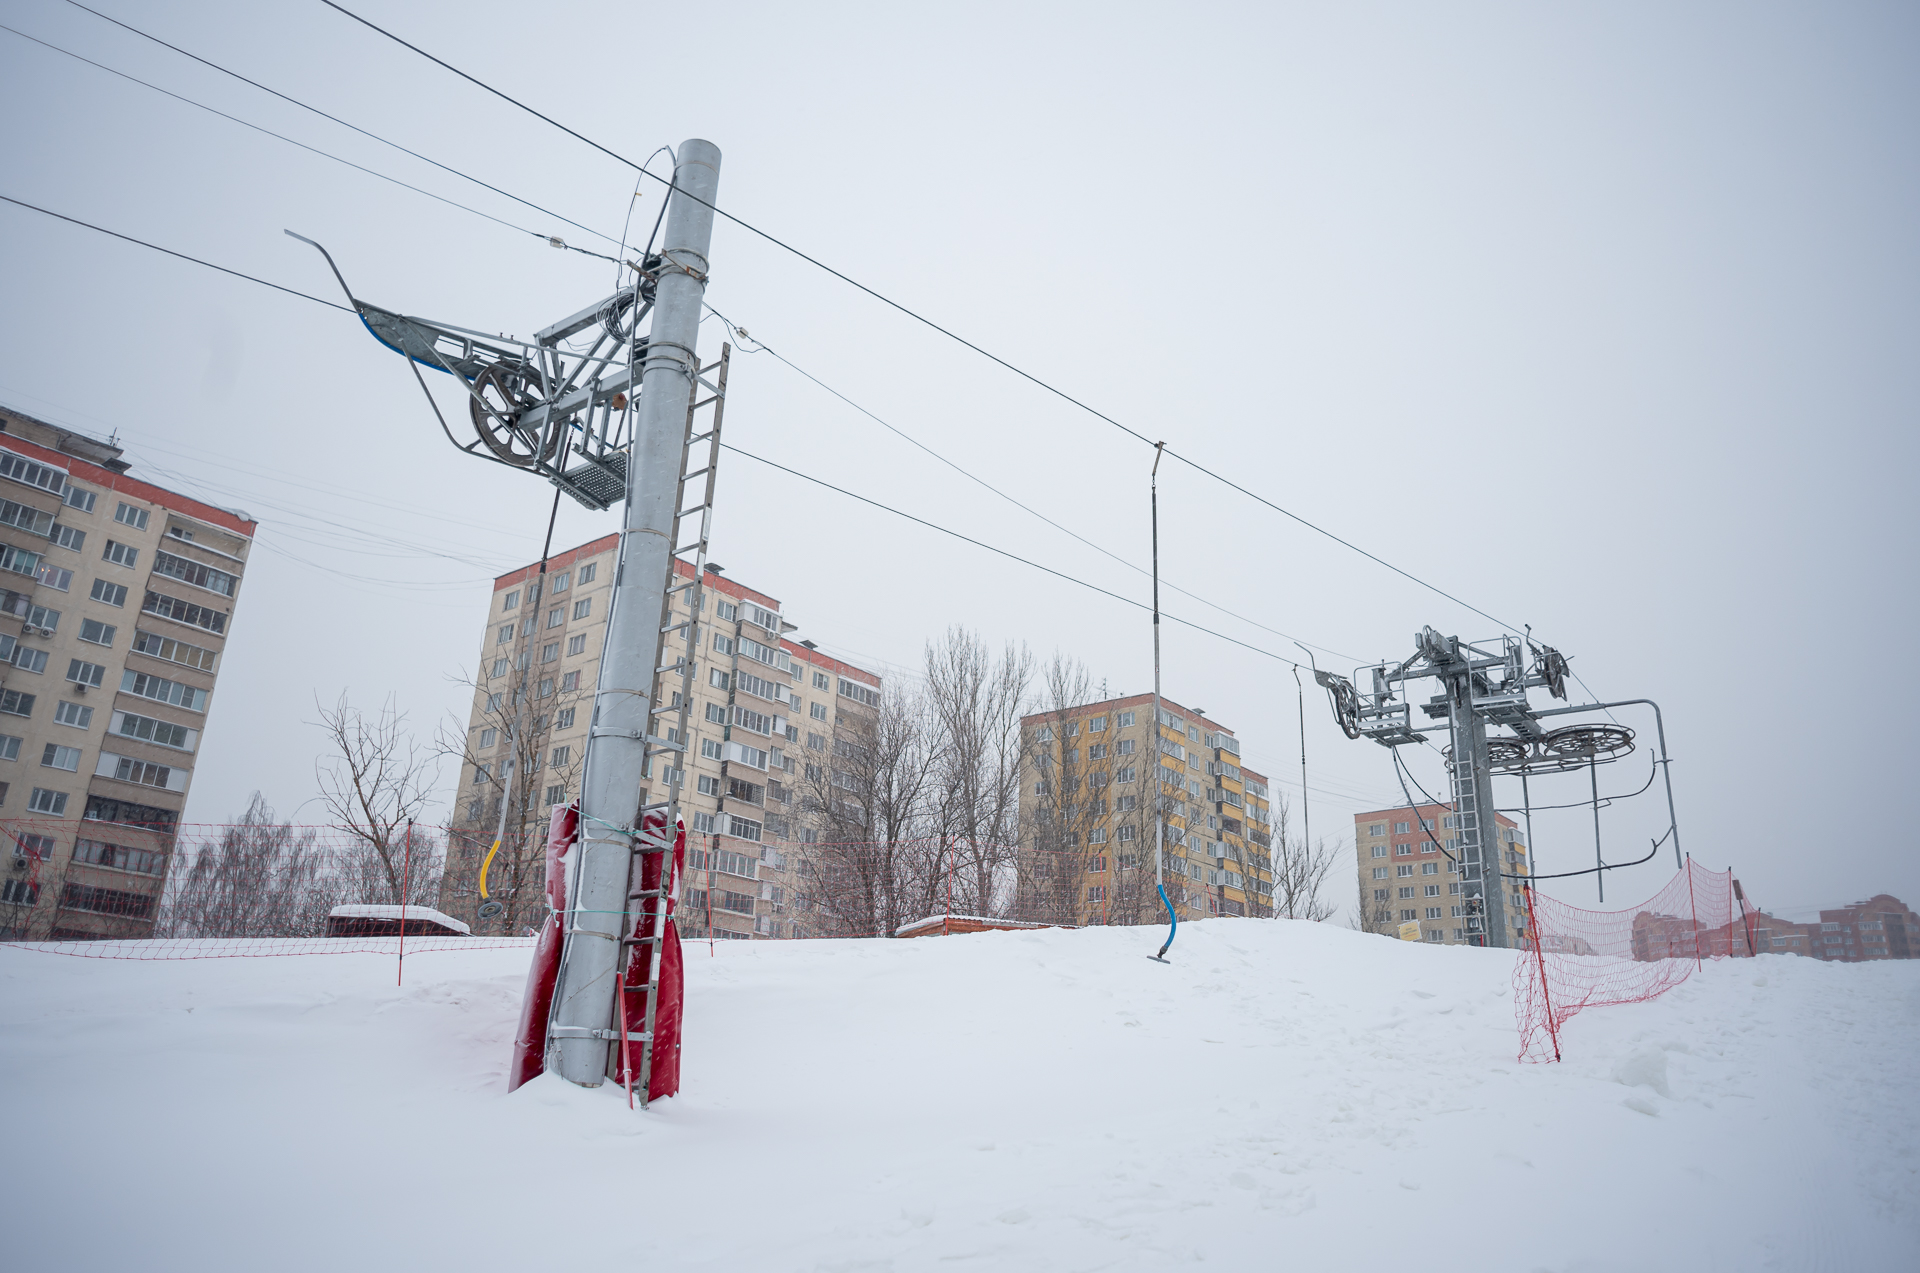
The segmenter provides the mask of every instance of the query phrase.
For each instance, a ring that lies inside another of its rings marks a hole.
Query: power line
[[[981,541],[790,468],[727,443],[720,443],[724,449],[860,502],[1043,572],[1141,610],[1151,610],[1150,605],[1123,596],[1089,582]],[[1285,657],[1163,611],[1162,617],[1280,662],[1289,667],[1302,666]]]
[[[348,313],[357,313],[352,308],[303,292],[166,248],[8,196],[0,194],[1,200],[77,225],[239,278]]]
[[[931,457],[1008,503],[1137,573],[1147,575],[1148,571],[1105,547],[1083,536],[1010,495],[871,411],[796,364],[764,342],[750,335],[709,304],[708,309],[725,324],[736,338],[749,341],[760,348],[746,352],[765,352],[794,372]],[[1231,610],[1178,585],[1166,582],[1167,587],[1219,612],[1277,636],[1290,640],[1298,638]],[[1314,645],[1316,649],[1344,658],[1356,657],[1324,646]]]
[[[0,24],[0,29],[143,87],[309,152],[518,232],[551,242],[551,236],[516,224],[294,139],[88,58],[4,24]],[[569,249],[606,260],[616,259],[568,245]]]
[[[683,190],[679,192],[731,222],[985,358],[1148,446],[1164,446],[1080,399],[969,340],[928,317],[858,281],[796,247],[721,208]],[[1192,468],[1284,516],[1511,632],[1519,629],[1258,494],[1167,446],[1165,452]],[[641,165],[428,52],[332,0],[320,0],[324,4],[622,164],[671,187],[671,181],[646,171]]]
[[[66,2],[94,16],[248,85],[444,171],[611,243],[616,241],[610,236],[413,150],[265,85],[126,23],[73,0]]]

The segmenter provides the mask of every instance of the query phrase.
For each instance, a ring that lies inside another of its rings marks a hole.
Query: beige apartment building
[[[1154,800],[1158,796],[1165,814],[1164,873],[1169,900],[1182,920],[1218,915],[1267,916],[1273,915],[1272,816],[1267,777],[1240,764],[1240,744],[1230,730],[1163,697],[1159,729],[1152,728],[1153,696],[1137,695],[1023,717],[1019,915],[1023,918],[1081,925],[1153,923],[1165,917],[1154,884]]]
[[[848,733],[878,704],[882,678],[787,637],[797,626],[784,619],[780,602],[709,567],[697,616],[691,588],[674,594],[672,623],[695,621],[698,649],[681,795],[689,832],[687,867],[677,915],[682,935],[737,938],[805,936],[808,920],[797,905],[797,862],[787,847],[813,838],[799,793],[811,757],[817,771],[833,751],[836,734]],[[617,536],[610,535],[550,557],[543,576],[537,563],[497,578],[478,660],[459,798],[443,881],[442,909],[484,932],[522,932],[544,917],[544,831],[551,808],[577,798],[617,549]],[[507,911],[494,921],[477,919],[482,865],[501,827],[505,809],[505,831],[484,882]],[[655,684],[677,705],[678,675]],[[664,759],[656,756],[649,783],[665,777]],[[682,561],[675,566],[684,580],[693,568]],[[657,799],[648,787],[634,803]]]
[[[1355,840],[1363,925],[1368,931],[1394,933],[1403,922],[1419,922],[1422,941],[1444,944],[1467,944],[1464,905],[1456,861],[1448,856],[1457,850],[1451,807],[1438,803],[1355,814]],[[1496,813],[1499,870],[1508,876],[1529,873],[1525,837],[1512,819]],[[1507,890],[1506,913],[1513,928],[1508,944],[1515,944],[1526,932],[1527,905],[1520,882],[1504,877],[1496,883]]]
[[[13,842],[0,883],[0,938],[83,939],[144,936],[152,931],[256,525],[255,521],[130,476],[120,447],[0,407],[0,809]]]

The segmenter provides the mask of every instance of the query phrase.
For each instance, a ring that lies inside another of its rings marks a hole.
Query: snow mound
[[[1516,1064],[1508,953],[1395,942],[1316,925],[1213,919],[1183,926],[1167,967],[1150,961],[1160,929],[1035,930],[896,941],[689,944],[684,1094],[640,1115],[614,1087],[581,1091],[549,1075],[507,1097],[505,1073],[527,958],[525,950],[449,950],[408,959],[402,988],[392,959],[364,954],[137,964],[0,950],[0,1119],[9,1141],[13,1268],[544,1268],[560,1249],[683,1270],[1163,1270],[1171,1266],[1638,1270],[1904,1266],[1920,1233],[1920,1159],[1915,1159],[1920,962],[1848,967],[1788,958],[1714,964],[1657,1002],[1581,1013],[1563,1033],[1564,1065]]]

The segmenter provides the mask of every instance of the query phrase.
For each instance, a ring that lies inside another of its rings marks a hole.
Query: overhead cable
[[[1078,533],[1010,495],[856,402],[736,325],[709,304],[708,309],[725,324],[737,339],[749,341],[759,348],[745,352],[765,352],[794,372],[952,470],[1017,508],[1139,574],[1149,574],[1144,568]],[[1277,636],[1292,640],[1297,638],[1231,610],[1177,585],[1166,583],[1167,587],[1222,613]],[[1344,658],[1356,657],[1315,644],[1316,649]]]
[[[1166,453],[1186,465],[1323,536],[1507,630],[1517,632],[1519,628],[1500,619],[1235,482],[1212,469],[1152,439],[1062,389],[995,354],[924,315],[849,276],[787,242],[729,212],[683,190],[682,194],[750,233],[816,267],[870,297],[959,344],[1146,445],[1164,447]],[[333,0],[320,2],[609,157],[667,186],[672,182],[649,172],[641,165],[350,10]]]
[[[122,21],[73,0],[65,1],[81,10],[241,82],[444,171],[611,243],[616,242],[613,237],[427,156],[238,73]]]

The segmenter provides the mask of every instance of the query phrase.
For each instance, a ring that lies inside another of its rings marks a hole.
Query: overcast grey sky
[[[635,160],[694,135],[721,146],[720,205],[1403,569],[1564,649],[1595,694],[1664,704],[1684,845],[1707,866],[1734,866],[1760,904],[1798,915],[1884,889],[1920,902],[1913,841],[1916,339],[1920,15],[1899,4],[686,6],[361,2],[348,6]],[[423,735],[464,703],[493,575],[537,556],[551,489],[455,453],[441,437],[405,366],[345,315],[1,204],[0,400],[47,419],[122,438],[139,473],[262,520],[187,816],[222,820],[258,789],[284,814],[314,819],[315,698],[397,699]],[[0,192],[333,299],[324,264],[282,228],[326,242],[357,292],[382,306],[524,335],[609,291],[610,267],[355,171],[0,31],[8,105]],[[724,221],[716,228],[709,302],[818,378],[1057,521],[1144,566],[1149,448]],[[722,474],[714,556],[835,655],[910,676],[926,640],[953,624],[1084,660],[1115,694],[1151,688],[1151,635],[1139,612],[733,457]],[[317,3],[95,2],[102,11],[618,239],[633,172]],[[1259,623],[1362,661],[1404,656],[1418,627],[1489,638],[1497,626],[1174,462],[1161,480],[1164,577]],[[1143,577],[986,494],[763,354],[736,357],[726,428],[747,449],[1144,601]],[[11,0],[6,25],[528,229],[602,243],[193,63],[57,0]],[[1292,673],[1276,660],[1169,625],[1165,692],[1237,729],[1249,763],[1297,794],[1300,747]],[[1316,829],[1350,833],[1352,813],[1400,799],[1386,751],[1341,737],[1313,695],[1306,730]],[[1543,871],[1591,864],[1591,813],[1576,808],[1538,821]],[[1666,820],[1653,794],[1603,813],[1609,857],[1638,858]],[[1169,593],[1167,609],[1291,658],[1286,639]],[[1617,903],[1650,894],[1672,868],[1667,854],[1610,882]],[[563,506],[557,545],[607,533],[615,517]],[[1644,751],[1604,775],[1603,792],[1636,788],[1649,775]],[[1582,799],[1579,777],[1534,785],[1536,801]],[[1437,791],[1440,757],[1422,751],[1414,772]],[[646,183],[633,222],[649,225],[659,194]],[[1555,890],[1591,905],[1590,879]]]

